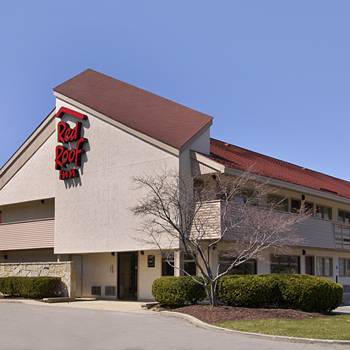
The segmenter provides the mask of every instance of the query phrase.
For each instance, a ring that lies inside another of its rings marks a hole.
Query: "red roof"
[[[210,125],[213,119],[209,116],[144,90],[115,79],[98,72],[89,69],[54,88],[55,91],[113,119],[118,122],[175,148],[180,149],[193,137],[206,127]]]
[[[256,174],[302,186],[334,194],[350,199],[350,182],[308,169],[271,157],[214,139],[211,139],[210,158],[230,168],[234,168],[244,171],[248,170]]]

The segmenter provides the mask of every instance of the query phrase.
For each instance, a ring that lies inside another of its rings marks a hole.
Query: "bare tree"
[[[203,279],[193,278],[205,287],[210,302],[213,306],[217,304],[217,283],[220,278],[230,273],[233,268],[258,257],[267,249],[280,249],[298,244],[301,240],[295,233],[295,226],[307,218],[308,214],[303,208],[303,203],[298,213],[288,213],[278,210],[285,200],[280,198],[267,204],[267,195],[274,191],[268,183],[262,181],[250,172],[244,172],[236,176],[223,175],[218,173],[194,178],[181,178],[175,173],[164,170],[161,174],[137,177],[134,179],[139,188],[143,189],[145,194],[133,209],[134,214],[143,218],[143,232],[148,233],[146,241],[156,245],[172,267],[180,270],[183,275],[190,275],[182,266],[176,266],[170,256],[171,249],[178,247],[183,253],[192,258]],[[230,258],[230,263],[225,267],[218,265],[214,267],[211,260],[212,254],[218,247],[225,256]]]

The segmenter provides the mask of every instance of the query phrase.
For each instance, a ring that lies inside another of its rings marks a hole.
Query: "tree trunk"
[[[208,295],[210,303],[210,304],[212,307],[217,306],[217,302],[216,287],[216,283],[214,282],[210,282],[210,285],[208,287]]]

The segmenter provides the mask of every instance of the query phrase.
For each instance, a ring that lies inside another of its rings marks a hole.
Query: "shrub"
[[[280,279],[280,288],[282,300],[280,305],[306,311],[328,312],[338,307],[343,302],[343,290],[342,286],[328,279],[320,277],[301,275],[290,275]]]
[[[325,278],[305,275],[272,275],[228,276],[221,278],[218,284],[218,296],[221,301],[227,305],[249,307],[264,307],[268,306],[293,308],[311,312],[328,312],[336,308],[342,303],[343,291],[342,286],[332,281]]]
[[[60,278],[52,277],[5,277],[0,279],[0,292],[7,295],[11,296],[29,298],[37,298],[52,297],[60,295],[62,283]]]
[[[218,283],[217,290],[219,300],[228,305],[234,306],[251,307],[259,307],[277,305],[281,299],[278,281],[268,276],[247,275],[245,276],[239,275],[241,276],[229,276],[221,278]]]
[[[156,279],[153,283],[152,289],[152,293],[156,301],[165,306],[182,306],[188,304],[194,304],[201,300],[203,300],[206,296],[205,290],[203,286],[195,281],[192,277],[187,276],[183,276],[175,277],[171,276],[169,277],[163,277]]]

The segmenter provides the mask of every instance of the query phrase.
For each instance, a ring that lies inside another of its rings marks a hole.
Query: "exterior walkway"
[[[166,316],[152,311],[128,312],[115,311],[111,312],[103,310],[99,311],[84,307],[78,308],[69,306],[61,307],[57,304],[45,305],[39,302],[23,303],[3,299],[0,303],[0,349],[15,350],[62,350],[78,349],[91,350],[99,349],[110,350],[209,350],[215,349],[226,350],[278,350],[287,350],[350,349],[349,346],[322,344],[311,344],[295,343],[259,338],[212,329],[204,329],[196,326],[184,320]],[[111,305],[110,302],[90,302],[96,305]],[[81,306],[89,302],[81,302]]]

